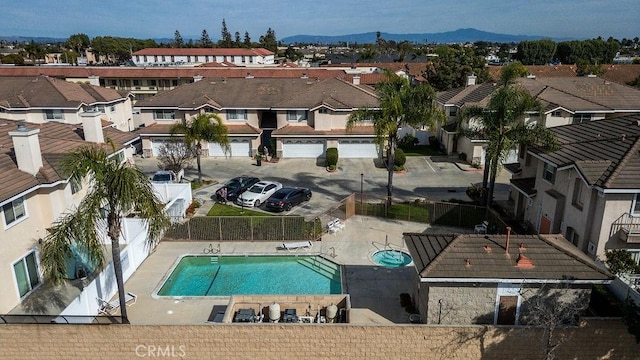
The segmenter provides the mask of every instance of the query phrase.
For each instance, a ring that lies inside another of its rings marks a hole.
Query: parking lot
[[[263,180],[276,181],[282,183],[284,187],[309,187],[313,193],[312,199],[282,214],[300,215],[310,217],[321,214],[336,206],[336,203],[352,193],[361,191],[368,196],[386,197],[387,169],[377,166],[373,159],[340,159],[338,163],[338,171],[329,173],[324,166],[324,160],[308,159],[280,159],[278,163],[262,162],[262,166],[256,166],[256,162],[250,159],[220,158],[201,158],[203,179],[212,180],[214,184],[194,191],[194,199],[209,200],[221,184],[234,177],[241,175],[255,176]],[[421,199],[444,201],[454,198],[469,200],[464,191],[472,183],[479,184],[482,180],[482,172],[457,163],[454,157],[440,156],[436,157],[407,157],[406,173],[393,174],[393,196],[396,201],[407,201]],[[501,171],[496,181],[496,200],[504,200],[508,198],[509,181],[510,175],[505,171]],[[149,176],[159,169],[157,159],[136,158],[136,164]],[[185,170],[185,177],[188,181],[197,179],[197,170],[193,168]]]

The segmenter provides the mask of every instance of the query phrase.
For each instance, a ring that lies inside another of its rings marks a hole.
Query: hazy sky
[[[184,38],[198,38],[205,28],[213,40],[219,39],[223,17],[232,36],[237,30],[243,36],[246,30],[255,42],[270,27],[274,30],[278,39],[294,35],[338,35],[379,31],[391,33],[434,33],[466,28],[513,35],[538,35],[556,38],[577,38],[581,39],[612,36],[618,39],[640,36],[640,8],[638,0],[456,0],[297,0],[233,0],[229,1],[211,0],[65,0],[61,1],[41,0],[9,1],[3,6],[0,35],[66,37],[75,33],[85,33],[92,37],[105,35],[141,38],[173,38],[175,30],[179,30]]]

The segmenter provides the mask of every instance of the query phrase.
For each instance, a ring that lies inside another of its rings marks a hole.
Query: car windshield
[[[283,192],[277,192],[272,195],[273,200],[274,199],[278,199],[276,200],[282,199],[286,197],[287,193]]]
[[[152,181],[158,181],[156,182],[163,181],[170,181],[171,179],[170,174],[155,174]]]
[[[228,188],[235,188],[233,189],[240,187],[241,183],[237,180],[232,180],[234,179],[230,180],[224,185]]]
[[[248,192],[257,193],[257,194],[261,194],[264,188],[262,185],[253,185],[252,187],[248,189]]]

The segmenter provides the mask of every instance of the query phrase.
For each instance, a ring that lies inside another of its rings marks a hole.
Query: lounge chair
[[[335,220],[330,221],[327,225],[327,229],[329,233],[337,233],[337,232],[342,230],[345,228],[345,224],[338,218],[333,219]]]
[[[117,298],[110,302],[100,298],[97,299],[100,305],[99,311],[98,309],[99,314],[110,315],[116,311],[120,308],[120,302],[118,298]],[[125,294],[125,300],[126,306],[133,305],[137,299],[137,295],[129,292]]]
[[[487,232],[489,223],[485,220],[480,224],[475,225],[475,227],[474,229],[477,234],[481,234],[482,233],[486,234]]]
[[[313,245],[314,244],[310,241],[305,241],[301,242],[287,243],[282,243],[282,248],[287,250],[290,251],[296,250],[296,251],[301,248],[307,248],[311,249]]]

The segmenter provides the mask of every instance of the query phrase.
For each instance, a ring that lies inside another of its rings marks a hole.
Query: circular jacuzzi
[[[407,253],[402,251],[396,250],[381,250],[373,253],[372,258],[373,262],[379,265],[387,267],[401,267],[409,265],[412,261],[411,256]]]

